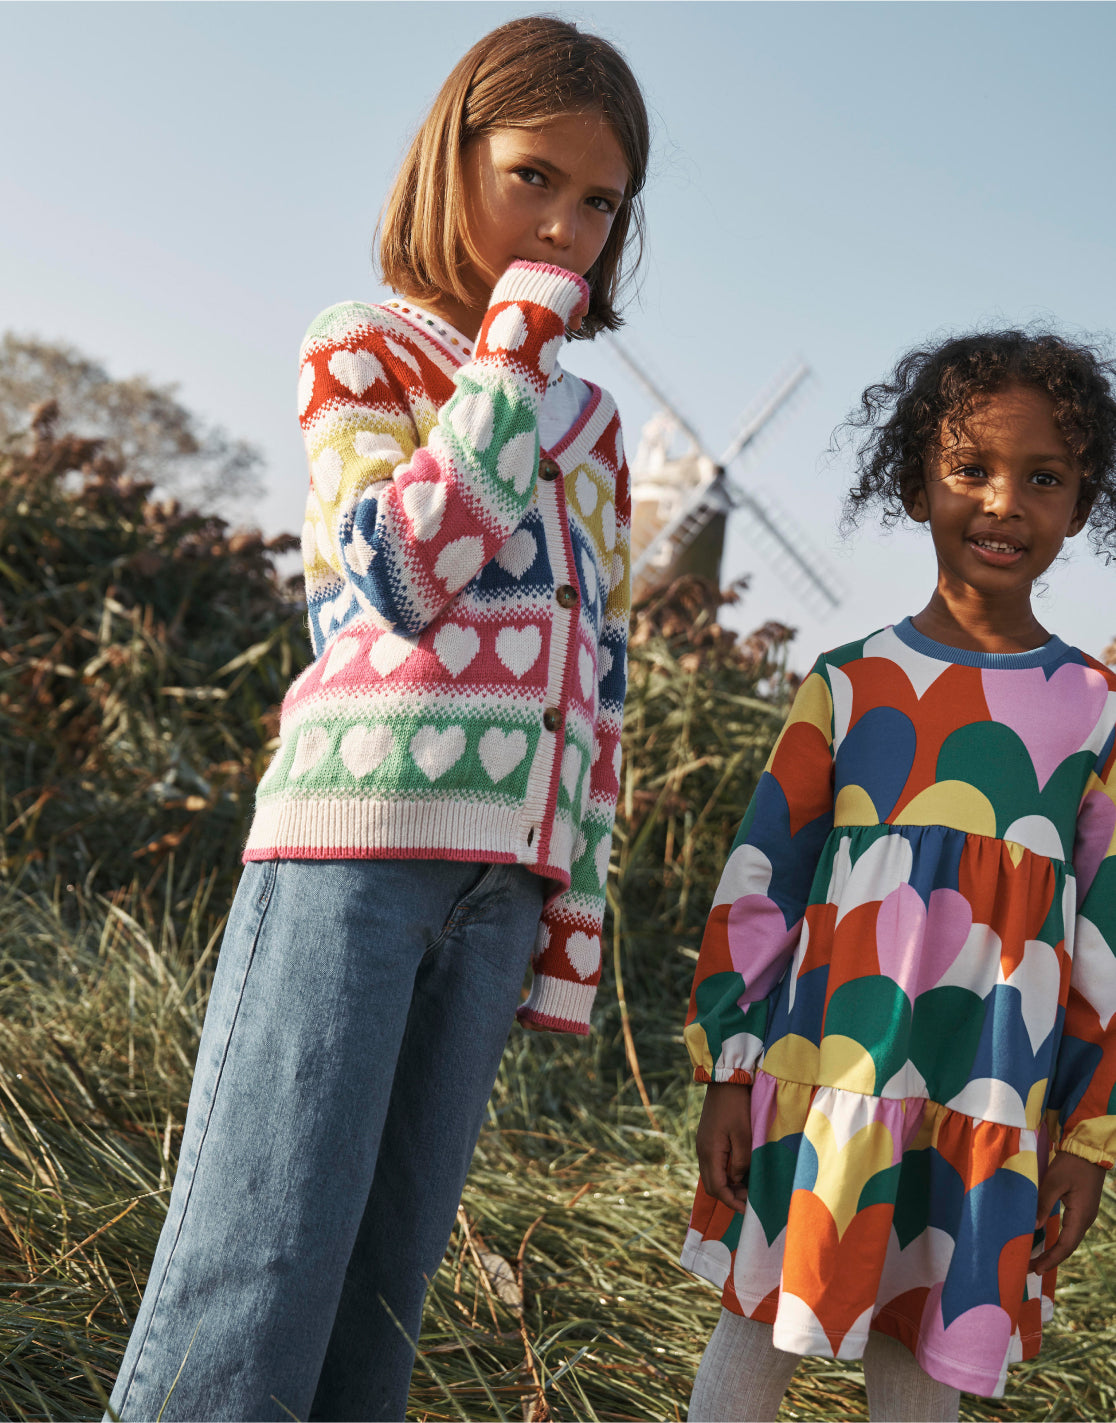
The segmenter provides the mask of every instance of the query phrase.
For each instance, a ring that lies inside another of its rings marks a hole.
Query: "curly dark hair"
[[[943,431],[956,438],[980,399],[1011,386],[1027,386],[1051,397],[1055,421],[1088,484],[1090,538],[1096,550],[1116,557],[1116,398],[1113,391],[1116,364],[1099,346],[1072,342],[1048,329],[976,331],[908,352],[899,361],[889,379],[865,389],[859,405],[834,435],[839,444],[844,432],[854,445],[857,481],[845,499],[844,527],[852,529],[871,505],[880,505],[885,526],[902,520],[915,494],[923,486],[926,460],[942,447]]]

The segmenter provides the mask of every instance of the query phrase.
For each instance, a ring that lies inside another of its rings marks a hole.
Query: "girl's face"
[[[1089,502],[1083,495],[1083,478],[1054,418],[1054,405],[1047,395],[1030,387],[1013,386],[980,400],[964,428],[955,435],[943,426],[942,448],[927,459],[925,481],[908,510],[916,521],[929,523],[938,559],[940,592],[996,601],[1030,597],[1031,585],[1055,559],[1065,538],[1077,534],[1087,521]]]
[[[470,264],[471,285],[483,290],[484,303],[502,272],[514,259],[549,263],[585,276],[602,252],[629,180],[628,166],[614,130],[600,111],[559,114],[532,128],[500,128],[472,140],[462,156],[466,188],[465,221],[474,256]]]

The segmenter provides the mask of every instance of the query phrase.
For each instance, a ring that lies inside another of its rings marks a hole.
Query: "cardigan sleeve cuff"
[[[584,279],[574,272],[549,264],[521,262],[514,262],[506,269],[497,282],[491,295],[486,325],[490,321],[493,308],[509,303],[523,301],[549,309],[559,317],[565,328],[572,319],[588,310],[590,290]]]
[[[586,1037],[589,1033],[590,1010],[596,993],[596,985],[579,984],[536,973],[527,999],[517,1010],[516,1017],[521,1024],[532,1029],[554,1032],[565,1032]]]

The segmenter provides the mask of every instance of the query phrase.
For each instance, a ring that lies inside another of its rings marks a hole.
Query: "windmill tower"
[[[613,340],[612,347],[660,408],[644,426],[632,466],[632,593],[633,601],[685,574],[700,574],[720,586],[720,568],[728,514],[738,508],[748,517],[756,544],[793,593],[814,612],[828,611],[841,601],[832,578],[799,531],[767,509],[757,496],[728,478],[728,466],[749,449],[810,375],[808,367],[801,363],[778,381],[745,418],[741,430],[719,458],[711,457],[699,435],[619,343]]]

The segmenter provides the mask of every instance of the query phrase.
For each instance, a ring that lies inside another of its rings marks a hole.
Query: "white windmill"
[[[737,436],[716,460],[709,455],[700,437],[635,360],[613,339],[612,348],[660,407],[643,428],[632,466],[632,601],[686,573],[700,574],[720,586],[720,567],[727,515],[738,508],[749,517],[757,546],[789,588],[812,612],[827,612],[841,602],[834,579],[800,533],[766,507],[756,495],[728,479],[727,467],[748,450],[805,381],[810,369],[802,362],[778,380],[747,415]],[[681,453],[675,451],[680,439],[685,443]]]

